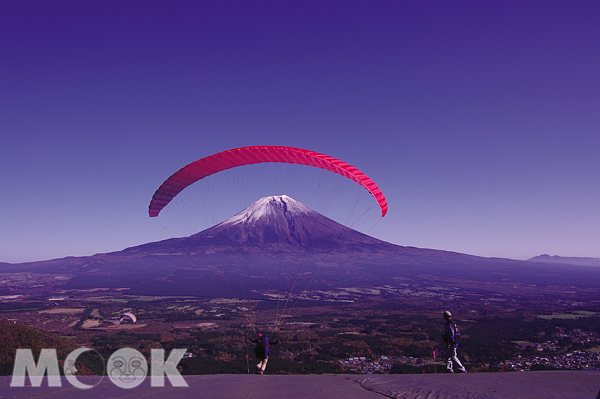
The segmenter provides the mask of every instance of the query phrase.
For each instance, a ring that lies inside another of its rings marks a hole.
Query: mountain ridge
[[[591,266],[600,266],[600,258],[588,257],[564,257],[556,255],[552,256],[547,254],[543,254],[529,259],[526,261],[534,262],[555,263],[576,265]]]
[[[102,287],[128,288],[134,294],[164,295],[229,296],[242,295],[233,291],[256,292],[283,285],[276,277],[287,274],[287,281],[298,280],[299,284],[314,289],[357,286],[370,286],[402,282],[407,283],[422,276],[490,282],[510,282],[526,284],[600,286],[600,269],[594,267],[532,262],[507,259],[487,258],[447,251],[401,246],[382,241],[339,224],[287,196],[276,196],[261,199],[234,216],[201,232],[185,237],[168,239],[127,248],[121,251],[82,257],[71,257],[46,261],[17,264],[0,264],[0,272],[62,273],[72,275],[64,289],[88,289]]]

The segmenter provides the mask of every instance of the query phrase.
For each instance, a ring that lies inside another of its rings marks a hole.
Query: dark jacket
[[[451,346],[458,347],[458,343],[459,337],[457,333],[456,334],[457,329],[456,325],[450,320],[448,320],[446,324],[445,332],[443,336],[444,341],[446,344],[446,346]]]

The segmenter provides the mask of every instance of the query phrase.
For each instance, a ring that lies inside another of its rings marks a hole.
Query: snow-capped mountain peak
[[[197,234],[193,237],[210,237],[214,241],[223,242],[227,241],[242,246],[249,244],[254,246],[275,245],[292,245],[306,248],[313,247],[319,242],[324,246],[332,247],[332,243],[337,241],[343,231],[348,232],[343,236],[356,235],[364,236],[357,232],[351,233],[351,230],[322,215],[299,202],[285,195],[262,198],[234,216],[215,226]]]
[[[240,223],[252,225],[260,221],[262,222],[271,223],[280,218],[288,220],[298,217],[307,216],[313,216],[317,213],[299,202],[285,195],[271,196],[262,198],[234,216],[222,222],[219,226],[235,225]]]

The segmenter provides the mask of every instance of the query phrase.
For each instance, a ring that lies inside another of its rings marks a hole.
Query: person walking
[[[466,369],[461,363],[457,356],[457,349],[460,336],[460,331],[456,325],[452,320],[452,316],[450,311],[444,311],[443,316],[446,322],[445,332],[443,336],[443,339],[446,345],[447,351],[447,371],[450,373],[454,373],[453,364],[455,363],[460,372],[466,373]]]

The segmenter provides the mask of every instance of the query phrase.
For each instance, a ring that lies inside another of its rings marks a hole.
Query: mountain
[[[307,287],[314,289],[365,286],[399,283],[409,283],[424,276],[487,282],[510,282],[543,285],[571,285],[600,287],[600,269],[592,267],[532,262],[480,257],[445,251],[399,246],[379,240],[341,225],[286,196],[264,197],[243,211],[219,224],[189,237],[174,238],[133,247],[117,252],[18,264],[0,264],[0,272],[9,273],[20,272],[62,274],[72,276],[63,288],[67,289],[114,288],[129,288],[129,293],[148,295],[175,295],[253,297],[290,291],[301,292]]]
[[[545,254],[537,256],[527,260],[531,262],[555,263],[576,265],[593,266],[600,266],[600,258],[584,257],[562,257],[557,255],[553,256]]]
[[[238,214],[215,226],[190,237],[192,242],[200,240],[241,247],[253,247],[260,248],[266,251],[280,249],[313,253],[318,251],[345,248],[352,245],[357,245],[372,252],[376,252],[381,249],[386,248],[389,244],[353,230],[338,223],[324,216],[287,196],[283,195],[262,198]]]

